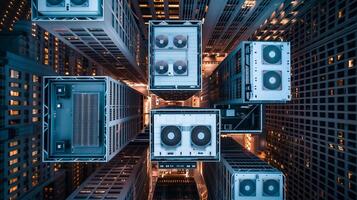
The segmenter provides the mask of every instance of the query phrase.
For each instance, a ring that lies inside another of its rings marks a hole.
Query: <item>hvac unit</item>
[[[94,16],[99,15],[101,12],[100,1],[96,0],[38,0],[38,12],[44,15],[57,17],[60,16],[76,15],[85,16]]]
[[[44,90],[43,101],[43,162],[107,162],[114,156],[132,139],[138,134],[142,127],[142,107],[143,102],[142,95],[138,93],[124,84],[107,77],[87,77],[83,76],[71,77],[65,77],[49,76],[44,78],[43,86]]]
[[[251,42],[243,42],[241,45],[242,51],[244,55],[241,60],[243,68],[244,80],[245,100],[249,102],[285,102],[291,100],[290,65],[290,43],[286,42],[258,42],[255,41]]]
[[[211,104],[231,105],[235,104],[239,105],[246,104],[251,104],[284,103],[291,100],[291,96],[290,51],[290,42],[244,41],[239,44],[237,48],[230,53],[218,66],[208,79],[209,84],[206,92],[210,99]]]
[[[154,161],[186,161],[203,160],[212,161],[219,160],[220,144],[220,117],[219,110],[215,109],[194,109],[180,108],[175,109],[159,109],[151,111],[151,126],[150,130],[151,154],[151,159]]]
[[[279,174],[273,173],[256,172],[252,173],[234,173],[234,184],[238,191],[235,199],[244,200],[282,200],[284,195],[283,196],[284,190],[284,177],[282,173],[277,173]]]
[[[154,93],[167,100],[184,100],[190,97],[201,89],[201,21],[149,21],[149,89]],[[174,93],[180,95],[170,95]]]
[[[244,200],[285,200],[285,192],[284,188],[285,182],[285,178],[283,173],[270,165],[245,149],[233,139],[229,137],[223,137],[221,141],[222,148],[221,153],[221,162],[217,163],[208,163],[204,164],[204,175],[209,194],[210,199],[221,199]]]

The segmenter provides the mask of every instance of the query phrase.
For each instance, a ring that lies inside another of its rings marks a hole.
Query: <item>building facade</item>
[[[266,115],[267,145],[266,155],[269,162],[283,171],[287,178],[287,199],[357,199],[356,189],[357,185],[356,179],[357,165],[356,149],[357,127],[356,114],[357,108],[356,104],[357,98],[356,84],[357,80],[357,62],[356,58],[357,52],[357,1],[347,1],[326,0],[322,1],[286,1],[256,32],[252,40],[283,40],[290,41],[292,46],[292,102],[285,105],[268,106]]]
[[[147,142],[138,141],[134,141],[130,143],[109,162],[105,164],[94,172],[87,180],[80,185],[78,189],[73,192],[68,198],[71,199],[117,199],[123,200],[124,199],[134,199],[136,200],[147,199],[149,190],[149,176],[148,171],[150,163],[148,159],[148,146]]]
[[[1,106],[2,110],[0,119],[1,157],[2,161],[1,164],[1,199],[17,199],[29,195],[36,197],[42,195],[42,186],[52,179],[55,173],[53,166],[41,163],[41,112],[40,108],[41,104],[41,93],[40,76],[44,74],[55,74],[50,68],[37,64],[33,61],[23,57],[7,52],[2,52],[1,57]]]

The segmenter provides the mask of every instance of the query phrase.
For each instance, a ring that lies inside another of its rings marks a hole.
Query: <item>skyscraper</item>
[[[357,103],[357,93],[356,89],[357,75],[357,62],[356,58],[357,52],[357,1],[343,1],[329,0],[327,1],[307,1],[302,3],[298,1],[289,1],[277,10],[256,32],[252,39],[263,40],[283,40],[290,41],[292,45],[292,102],[286,105],[268,106],[266,122],[267,136],[267,159],[270,163],[279,168],[287,175],[287,199],[357,199],[356,184],[357,159],[356,154],[357,123],[356,119]]]
[[[40,118],[41,112],[40,108],[41,104],[40,95],[41,88],[40,81],[40,76],[44,74],[55,74],[52,70],[29,59],[7,52],[2,52],[0,60],[1,62],[0,69],[2,89],[1,92],[1,107],[0,128],[1,165],[0,176],[2,181],[0,196],[1,199],[14,199],[26,196],[34,197],[41,196],[43,186],[54,177],[53,165],[50,165],[41,163],[41,129]]]

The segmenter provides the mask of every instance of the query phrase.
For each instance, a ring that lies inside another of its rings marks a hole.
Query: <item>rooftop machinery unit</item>
[[[221,109],[222,134],[249,133],[253,133],[257,134],[262,132],[264,113],[264,104],[285,103],[291,99],[290,68],[290,42],[254,41],[244,41],[239,44],[237,48],[230,53],[217,67],[205,82],[205,86],[202,92],[203,102],[208,106],[214,108]]]
[[[215,104],[252,104],[259,103],[263,104],[274,103],[284,103],[291,100],[290,50],[290,42],[250,41],[242,41],[234,51],[227,56],[211,75],[210,82],[216,88],[216,94],[212,94],[211,97]]]
[[[43,82],[43,162],[106,162],[113,158],[119,151],[143,129],[143,121],[142,117],[143,109],[143,96],[138,92],[122,83],[108,77],[71,76],[45,76]]]
[[[202,78],[201,65],[202,61],[201,32],[201,21],[192,21],[169,20],[165,21],[149,21],[149,90],[166,100],[186,100],[202,89]]]
[[[150,144],[151,160],[154,161],[205,161],[219,161],[220,157],[220,111],[217,109],[170,108],[169,108],[162,108],[151,111]]]
[[[139,63],[144,63],[144,55],[146,44],[144,44],[134,16],[127,0],[32,0],[32,21],[57,37],[62,41],[82,54],[95,63],[106,68],[119,76],[123,80],[128,80],[136,82],[146,82],[146,66]]]
[[[268,163],[261,160],[253,154],[246,150],[231,138],[227,137],[222,138],[221,162],[217,163],[204,163],[204,167],[203,171],[206,183],[209,193],[209,199],[212,200],[220,199],[233,200],[285,200],[285,177],[282,172],[268,164]]]

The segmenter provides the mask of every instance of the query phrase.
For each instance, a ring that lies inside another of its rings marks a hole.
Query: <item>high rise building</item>
[[[1,156],[0,175],[1,182],[0,199],[13,199],[22,198],[26,196],[35,198],[42,196],[42,188],[54,177],[55,173],[52,165],[45,164],[41,163],[41,111],[41,77],[44,74],[55,74],[52,70],[46,66],[40,65],[27,58],[16,55],[9,52],[2,52],[0,60],[1,88],[1,96],[0,137]]]
[[[263,200],[281,200],[285,199],[285,178],[283,173],[257,157],[239,145],[236,141],[229,137],[224,137],[222,140],[222,159],[220,162],[212,163],[204,163],[205,167],[204,169],[205,179],[209,192],[208,199],[216,200],[217,199],[232,199],[236,200],[240,199]]]
[[[31,1],[25,0],[1,0],[0,2],[2,6],[0,8],[1,17],[0,26],[0,32],[3,31],[13,31],[15,23],[19,20],[29,19],[30,17],[30,5]]]
[[[357,128],[357,93],[356,89],[357,79],[357,62],[356,58],[357,52],[357,1],[323,0],[325,1],[288,1],[275,12],[255,33],[252,39],[263,40],[283,40],[290,41],[292,46],[292,89],[292,102],[285,105],[268,106],[266,115],[267,145],[266,155],[269,162],[283,171],[287,176],[287,199],[357,199],[356,189],[357,185],[356,179],[357,163],[356,148]]]
[[[42,75],[54,75],[58,73],[65,75],[97,75],[109,73],[103,70],[75,51],[67,46],[50,34],[34,24],[30,22],[20,21],[15,24],[11,31],[6,30],[0,31],[1,51],[1,65],[0,98],[1,104],[0,121],[1,173],[0,178],[2,183],[0,189],[0,199],[17,199],[21,198],[28,199],[56,199],[62,196],[66,193],[69,194],[94,170],[93,167],[85,164],[75,164],[78,166],[45,164],[41,163],[41,113],[41,98],[42,94],[41,85]],[[65,193],[60,192],[65,184]],[[76,182],[71,186],[66,184],[69,182]]]
[[[148,160],[148,146],[147,142],[134,141],[129,144],[109,162],[105,164],[97,170],[68,197],[70,199],[121,199],[148,199],[149,183],[148,171],[150,162]]]
[[[66,45],[51,34],[35,24],[27,21],[18,21],[14,26],[12,31],[3,30],[0,34],[0,42],[3,44],[0,49],[10,51],[16,54],[27,57],[34,60],[40,64],[51,66],[56,73],[66,75],[96,75],[105,74],[112,75],[111,73],[103,69]]]
[[[135,16],[133,14],[128,0],[121,1],[117,0],[111,1],[97,0],[99,1],[81,1],[74,3],[70,1],[63,1],[51,3],[43,0],[33,0],[32,9],[32,21],[54,35],[63,42],[80,53],[93,62],[104,67],[108,70],[114,73],[120,71],[114,75],[126,82],[142,83],[146,83],[146,70],[145,59],[142,52],[146,51],[143,38],[137,25]]]

